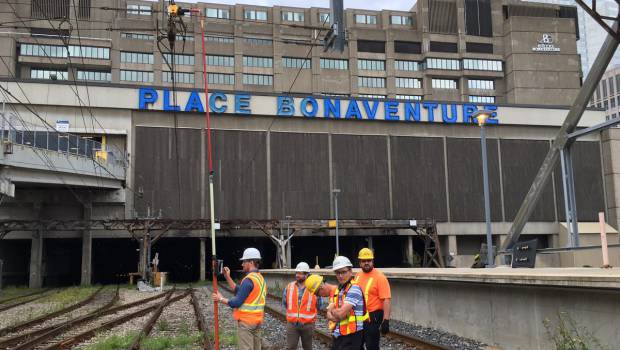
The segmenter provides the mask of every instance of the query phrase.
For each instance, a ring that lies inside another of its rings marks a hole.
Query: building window
[[[406,71],[417,71],[419,70],[419,66],[418,62],[414,61],[402,60],[395,60],[394,63],[395,70]]]
[[[610,105],[612,109],[616,107],[616,102],[615,98],[611,98],[610,101]]]
[[[177,34],[176,37],[176,41],[194,41],[194,39],[193,35],[187,35]]]
[[[398,41],[394,41],[394,51],[397,53],[417,54],[421,54],[422,49],[421,48],[421,44],[420,42]]]
[[[437,89],[458,89],[458,84],[457,80],[451,79],[432,79],[432,88]]]
[[[230,44],[234,43],[234,41],[233,37],[227,36],[220,36],[210,35],[206,35],[205,37],[206,41],[215,42],[217,43]]]
[[[68,80],[68,71],[59,70],[41,69],[37,69],[33,68],[30,72],[30,79],[41,79],[64,80]]]
[[[152,10],[150,5],[127,4],[127,14],[132,15],[142,15],[149,16],[152,14]]]
[[[385,71],[385,61],[383,60],[357,59],[357,65],[359,70],[370,70],[381,71]]]
[[[429,45],[429,50],[432,52],[456,53],[458,52],[458,43],[446,42],[431,41]]]
[[[330,14],[328,13],[320,13],[319,16],[319,23],[323,24],[324,23],[330,23],[330,18],[329,20]]]
[[[453,59],[426,58],[426,69],[451,70],[460,70],[460,64],[459,60]]]
[[[321,58],[320,61],[320,69],[324,69],[348,70],[348,60],[344,59],[333,59]]]
[[[491,0],[465,0],[465,27],[467,35],[491,37],[492,35],[492,23]]]
[[[384,78],[372,77],[365,77],[361,76],[359,77],[358,78],[358,86],[360,87],[375,88],[385,88],[385,83],[386,79]]]
[[[608,100],[604,100],[603,103],[603,107],[605,110],[606,112],[609,108]]]
[[[283,57],[282,60],[282,64],[284,68],[310,69],[311,67],[311,60],[309,59],[303,58]]]
[[[618,96],[617,99],[617,105],[620,106],[620,96]]]
[[[254,10],[245,10],[244,13],[244,19],[248,20],[265,21],[267,20],[267,13],[266,11]]]
[[[99,59],[110,59],[110,49],[101,47],[81,46],[69,45],[69,55],[72,57],[88,58]]]
[[[369,94],[360,94],[357,96],[363,98],[380,99],[384,99],[388,96],[385,95]]]
[[[609,87],[610,95],[611,96],[615,94],[614,89],[614,84],[613,77],[609,77],[611,78],[608,78],[608,83]]]
[[[620,75],[616,75],[615,77],[616,85],[616,92],[617,90],[619,94],[620,92]]]
[[[77,79],[80,80],[95,81],[99,81],[110,82],[111,80],[111,74],[110,72],[100,71],[90,71],[78,70],[77,73]]]
[[[270,57],[247,56],[246,56],[243,56],[243,66],[249,67],[253,67],[272,68],[273,66],[273,59]]]
[[[141,82],[149,82],[147,83],[153,82],[153,71],[145,71],[125,70],[120,70],[120,81]]]
[[[413,24],[413,20],[411,16],[393,15],[390,16],[390,21],[392,25],[403,25],[410,26]]]
[[[489,104],[495,103],[495,97],[493,96],[481,96],[472,95],[468,96],[468,101],[474,103],[491,103]]]
[[[422,100],[422,96],[420,95],[396,95],[396,99],[407,100],[421,101]]]
[[[495,88],[494,84],[494,80],[484,80],[468,79],[468,88],[471,89],[492,90],[496,89]]]
[[[601,82],[603,94],[603,98],[607,98],[608,97],[608,93],[606,81],[604,80]]]
[[[282,11],[281,16],[282,14],[282,19],[283,21],[296,22],[304,22],[304,13],[302,12],[286,11]]]
[[[490,71],[496,71],[500,72],[503,71],[502,65],[502,61],[494,60],[469,59],[468,59],[463,59],[463,69],[466,70]]]
[[[251,45],[273,45],[273,40],[269,39],[255,38],[245,38],[245,43]]]
[[[234,74],[212,73],[208,73],[207,79],[209,84],[231,85],[234,85],[235,78]]]
[[[121,38],[123,38],[135,40],[140,40],[151,41],[155,40],[155,36],[151,34],[141,33],[136,33],[125,32],[121,33]]]
[[[366,24],[373,25],[377,24],[377,16],[375,15],[357,14],[355,17],[355,23],[360,24]]]
[[[357,43],[357,48],[358,52],[383,53],[385,53],[385,42],[381,41],[362,40],[358,40]]]
[[[395,80],[395,86],[398,88],[416,88],[418,89],[422,87],[421,79],[415,78],[410,78],[396,77]]]
[[[120,62],[123,63],[149,64],[153,64],[154,59],[153,58],[153,53],[128,52],[120,51]]]
[[[60,46],[46,45],[26,44],[21,44],[20,49],[20,55],[25,56],[33,56],[56,57],[67,57],[66,47]]]
[[[195,64],[195,60],[193,55],[174,54],[174,64],[177,65],[188,65],[192,66]],[[164,56],[164,63],[172,65],[172,60],[173,56],[170,54],[166,53],[162,56]]]
[[[246,85],[258,85],[269,86],[273,85],[273,76],[271,75],[253,74],[245,74],[244,72],[243,77],[243,84]]]
[[[175,72],[174,75],[175,83],[192,84],[194,84],[195,80],[195,78],[194,73],[180,72]],[[167,71],[163,71],[165,72],[162,72],[162,80],[163,82],[172,83],[172,76],[171,72]]]
[[[227,56],[211,55],[207,55],[207,65],[214,66],[218,66],[233,67],[234,65],[234,56]]]
[[[230,17],[230,11],[227,9],[211,8],[207,8],[206,11],[206,15],[208,18],[225,19],[229,19]]]

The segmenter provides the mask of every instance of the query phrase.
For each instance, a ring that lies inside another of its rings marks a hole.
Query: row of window
[[[164,56],[164,62],[171,65],[174,63],[174,65],[188,65],[193,66],[195,63],[194,55],[176,54],[172,55],[167,53],[164,53],[163,58]]]
[[[358,69],[363,70],[368,70],[385,71],[385,61],[381,60],[362,59],[358,59],[357,64],[358,62]]]
[[[67,46],[51,45],[27,44],[21,44],[20,49],[20,55],[27,56],[40,56],[60,58],[71,57],[102,59],[110,59],[110,48],[72,45]]]
[[[129,39],[133,40],[154,41],[156,37],[152,34],[145,33],[127,32],[122,32],[121,34],[121,38]],[[177,34],[176,36],[176,40],[179,41],[194,41],[194,37],[191,35],[187,35]]]
[[[492,90],[496,89],[495,88],[494,80],[482,80],[468,79],[468,88],[471,89]]]
[[[152,13],[152,9],[150,5],[149,5],[128,4],[127,5],[127,14],[134,15],[141,15],[150,16]]]
[[[386,83],[386,79],[385,78],[373,77],[367,77],[359,76],[358,79],[358,86],[360,87],[377,88],[385,88]]]
[[[244,11],[244,20],[267,21],[268,19],[268,15],[266,11],[248,9]],[[206,8],[206,15],[208,18],[223,19],[230,19],[230,9],[212,8]],[[282,21],[297,22],[304,22],[305,18],[304,12],[292,11],[281,11],[281,17]],[[411,26],[413,23],[413,19],[411,16],[393,15],[389,17],[391,25],[402,25]],[[355,23],[360,24],[364,24],[377,25],[377,15],[361,14],[357,14],[355,17]],[[319,21],[322,23],[329,23],[329,13],[319,13]]]

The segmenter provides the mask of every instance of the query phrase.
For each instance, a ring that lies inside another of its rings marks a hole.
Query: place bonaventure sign
[[[231,93],[211,92],[208,103],[210,111],[217,114],[260,115],[274,115],[282,117],[304,117],[308,119],[331,119],[376,120],[410,122],[430,122],[451,124],[456,123],[474,123],[472,116],[477,110],[484,109],[493,112],[491,117],[487,120],[487,124],[500,124],[497,116],[498,106],[493,104],[447,103],[419,101],[383,100],[368,98],[320,97],[310,96],[302,97],[280,96],[256,96],[243,92]],[[139,97],[138,106],[139,110],[155,110],[189,112],[204,112],[204,94],[197,91],[178,93],[176,106],[173,102],[173,92],[167,89],[159,90],[145,87],[139,89]]]

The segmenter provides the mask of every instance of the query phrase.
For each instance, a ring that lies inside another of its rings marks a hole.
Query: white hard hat
[[[308,264],[305,262],[301,262],[297,264],[295,271],[297,272],[308,273],[310,272],[310,268]]]
[[[261,256],[259,250],[255,248],[248,248],[244,250],[243,255],[240,259],[241,261],[246,260],[260,260],[261,258]]]
[[[332,270],[335,271],[345,267],[351,267],[353,266],[351,262],[347,257],[343,256],[337,256],[334,260],[332,266]]]

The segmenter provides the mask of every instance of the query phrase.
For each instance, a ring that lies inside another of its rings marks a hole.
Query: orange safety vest
[[[300,303],[298,296],[299,291],[296,282],[291,282],[288,286],[286,292],[287,307],[286,314],[287,321],[290,323],[299,323],[306,324],[315,322],[317,311],[317,299],[315,295],[308,292],[307,288],[305,289]]]
[[[238,321],[251,325],[261,324],[263,322],[264,314],[264,310],[266,299],[266,288],[263,276],[257,272],[249,272],[242,281],[242,284],[245,279],[250,279],[253,283],[253,288],[249,295],[241,306],[233,311],[233,318]]]
[[[372,277],[370,277],[367,281],[365,288],[364,287],[363,292],[365,304],[366,306],[368,303],[368,298],[369,292],[373,282],[374,282],[374,278]],[[359,283],[359,275],[355,277],[353,281],[354,282],[362,287]]]
[[[364,316],[356,316],[353,308],[349,311],[349,316],[338,323],[339,327],[340,335],[345,336],[357,332],[357,321],[366,321],[369,317],[366,307],[365,297],[363,298],[364,304],[363,308]],[[338,287],[332,291],[330,298],[332,302],[335,306],[335,308],[340,308],[344,303],[347,294],[352,285],[357,285],[356,281],[352,280],[345,288],[343,291],[342,296],[339,295],[339,291]],[[328,323],[330,330],[334,330],[336,326],[335,322],[331,321]]]

